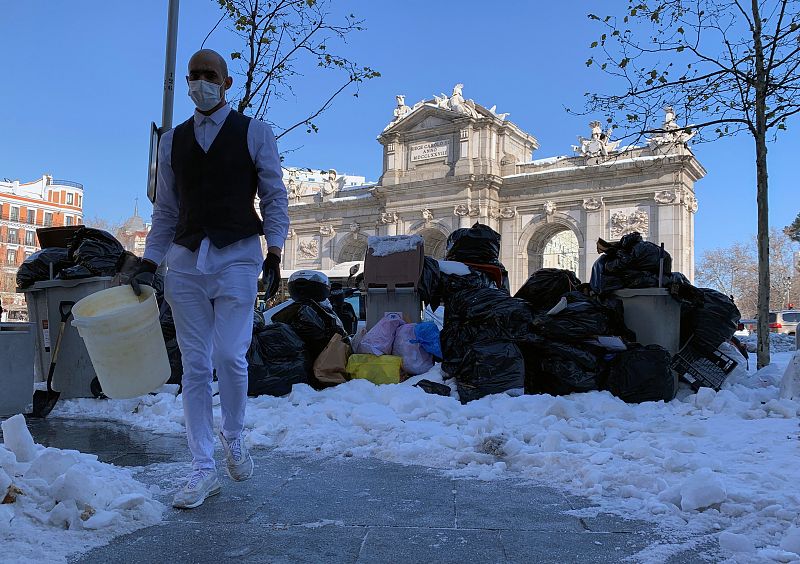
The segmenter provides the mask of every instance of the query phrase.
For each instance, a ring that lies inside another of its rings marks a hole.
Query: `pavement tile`
[[[438,564],[491,563],[505,561],[499,533],[495,531],[452,529],[402,528],[376,527],[369,529],[358,562],[360,564],[384,564],[423,563],[434,562]]]
[[[579,519],[566,513],[572,508],[562,494],[556,490],[531,484],[521,484],[508,480],[487,482],[459,480],[452,483],[456,493],[456,509],[458,528],[515,529],[537,531],[572,531],[579,532],[585,530]]]
[[[105,564],[141,562],[168,562],[172,564],[226,562],[259,563],[326,563],[335,564],[356,562],[366,532],[362,528],[327,526],[318,526],[275,528],[252,524],[208,523],[171,523],[166,526],[150,527],[120,538],[110,545],[98,548],[72,561],[81,564]]]
[[[329,458],[322,460],[309,460],[298,475],[284,484],[260,513],[253,517],[252,522],[298,524],[323,519],[339,521],[346,525],[373,526],[451,527],[455,524],[451,480],[434,471],[425,468],[350,459]]]
[[[652,536],[627,533],[555,532],[509,530],[500,533],[507,560],[511,563],[554,562],[561,564],[572,563],[581,564],[618,562],[635,554],[653,542]]]

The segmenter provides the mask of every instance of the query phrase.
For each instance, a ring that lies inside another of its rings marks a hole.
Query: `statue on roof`
[[[398,94],[394,97],[396,97],[396,106],[393,112],[393,118],[384,130],[388,129],[396,124],[412,112],[412,108],[411,108],[405,104],[405,95]]]
[[[652,149],[662,146],[669,145],[680,145],[684,144],[698,132],[687,127],[682,127],[677,123],[676,114],[672,106],[665,106],[664,110],[665,114],[665,119],[659,131],[658,129],[656,134],[647,141]]]
[[[589,124],[591,133],[589,138],[578,136],[579,145],[572,145],[573,151],[580,155],[589,157],[606,156],[617,149],[621,141],[611,141],[611,137],[613,130],[610,126],[606,132],[604,132],[599,121],[593,121]]]

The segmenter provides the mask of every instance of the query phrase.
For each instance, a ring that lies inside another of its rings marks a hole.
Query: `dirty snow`
[[[703,388],[696,394],[685,388],[674,401],[629,405],[602,391],[564,397],[496,395],[463,405],[453,398],[426,394],[411,384],[423,378],[442,382],[440,367],[399,385],[376,386],[362,379],[319,392],[301,384],[285,398],[264,397],[249,399],[246,423],[249,445],[289,452],[318,452],[331,455],[370,456],[389,461],[440,468],[456,476],[490,480],[509,477],[533,479],[589,498],[599,506],[575,512],[583,517],[606,511],[657,523],[667,535],[674,531],[675,544],[655,545],[639,554],[637,559],[659,562],[697,542],[712,540],[722,557],[758,561],[800,560],[800,467],[797,463],[800,430],[797,417],[800,403],[779,397],[779,381],[791,354],[777,353],[773,364],[757,373],[738,367],[719,393]],[[180,397],[164,393],[135,400],[107,401],[89,399],[64,401],[56,408],[59,416],[110,419],[159,432],[181,432],[184,424]]]
[[[0,531],[0,562],[12,563],[66,562],[69,556],[106,544],[113,538],[160,521],[163,509],[146,487],[134,479],[128,470],[99,462],[96,456],[75,451],[49,448],[34,444],[22,415],[17,415],[2,422],[4,442],[0,449],[0,503]]]
[[[398,253],[405,252],[416,248],[424,244],[420,235],[401,235],[399,236],[370,236],[368,239],[368,244],[373,256],[387,256]]]
[[[795,335],[782,334],[776,333],[770,333],[770,348],[771,354],[789,352],[794,351],[796,346],[796,339]],[[747,348],[748,352],[753,353],[757,351],[757,334],[752,334],[745,337],[740,337],[739,339]]]

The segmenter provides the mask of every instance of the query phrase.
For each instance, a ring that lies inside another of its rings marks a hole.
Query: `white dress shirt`
[[[222,248],[215,247],[207,236],[195,252],[173,242],[178,221],[179,204],[171,162],[173,129],[161,136],[158,152],[157,183],[156,199],[152,216],[152,228],[147,237],[144,257],[159,265],[166,256],[168,268],[187,274],[214,274],[234,264],[251,264],[260,266],[264,258],[259,235],[254,235]],[[274,135],[268,124],[253,118],[248,126],[247,141],[248,150],[257,170],[258,178],[257,190],[267,246],[283,248],[288,231],[289,222],[287,193],[282,180],[282,170]],[[201,148],[207,152],[232,109],[227,104],[207,117],[198,111],[194,112],[194,130],[196,139]],[[219,186],[220,191],[225,191],[225,186]]]

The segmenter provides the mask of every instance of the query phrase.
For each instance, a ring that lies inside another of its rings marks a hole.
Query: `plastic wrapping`
[[[499,259],[501,236],[488,226],[476,222],[471,228],[461,228],[451,233],[447,240],[446,259],[461,262],[487,264],[495,264]]]
[[[676,376],[670,368],[671,356],[667,350],[657,345],[635,347],[623,352],[617,353],[610,366],[606,387],[612,394],[629,403],[639,403],[649,401],[669,401],[674,399],[678,389]]]
[[[263,395],[281,396],[289,393],[294,384],[309,383],[310,365],[303,340],[295,333],[289,325],[281,323],[271,323],[256,333],[247,354],[248,366],[248,395],[254,396]]]
[[[64,269],[75,265],[69,258],[67,249],[52,247],[54,248],[45,248],[34,253],[24,261],[22,265],[18,268],[16,276],[16,284],[18,288],[23,289],[32,286],[35,282],[49,280],[50,274],[50,266],[52,263],[53,271],[54,278]]]
[[[108,232],[94,228],[82,227],[76,232],[71,241],[69,249],[69,257],[78,265],[85,267],[95,276],[112,276],[117,273],[120,259],[125,251],[121,243]]]

